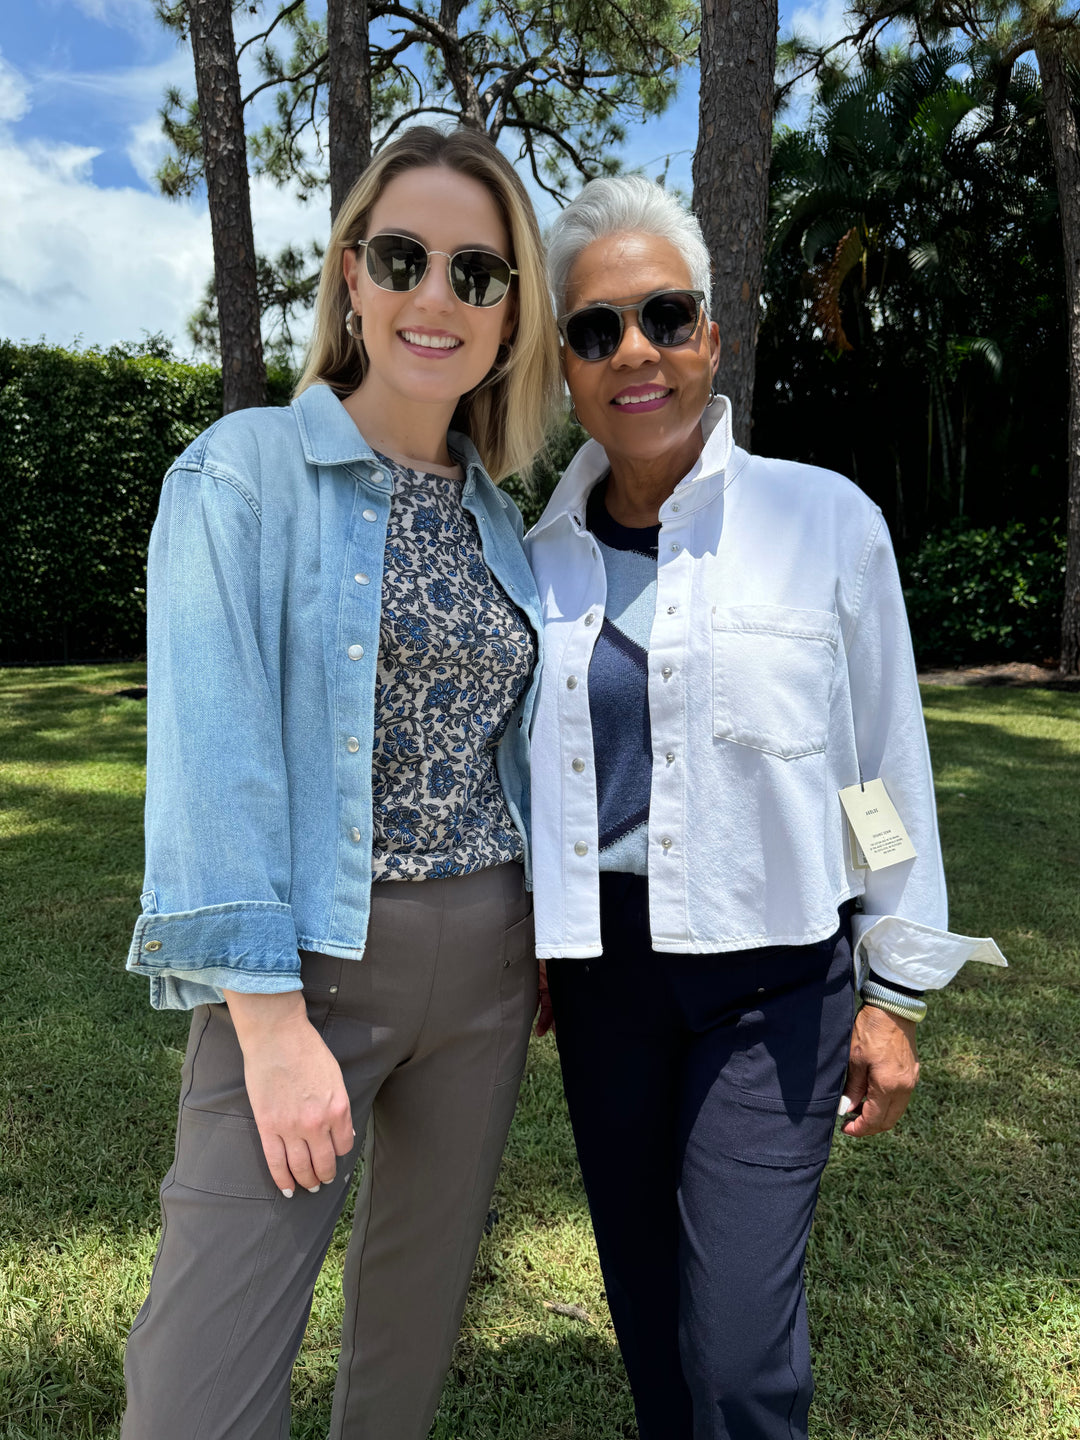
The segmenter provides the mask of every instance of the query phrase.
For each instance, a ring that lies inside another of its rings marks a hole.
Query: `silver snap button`
[[[143,947],[144,951],[151,952],[158,952],[162,947],[162,942],[157,940],[150,940],[145,943]]]
[[[670,837],[663,837],[661,841],[661,845],[663,849],[668,850],[672,848],[673,842]]]
[[[339,986],[334,985],[329,987],[329,993],[334,994],[338,993]]]
[[[578,680],[576,676],[572,675],[568,677],[566,684],[569,690],[573,690],[577,688]]]
[[[347,750],[351,753],[356,753],[360,747],[358,737],[349,737],[346,742]]]
[[[595,618],[595,614],[590,612],[584,618],[584,623],[587,627],[593,625]]]
[[[361,585],[368,585],[370,582],[370,577],[366,574],[362,572],[357,572],[354,577],[355,582]]]
[[[579,856],[585,856],[588,852],[588,846],[586,842],[582,841],[575,842],[574,851]]]
[[[355,644],[348,647],[347,653],[350,660],[357,661],[363,657],[364,653],[363,645]]]
[[[666,757],[665,757],[668,764],[674,763],[676,757],[674,752],[667,752]]]
[[[680,545],[677,543],[672,543],[670,548],[673,553],[680,551]]]
[[[677,609],[676,605],[671,605],[667,607],[667,614],[671,615],[675,614]]]
[[[364,521],[373,522],[377,519],[377,513],[374,509],[367,508],[362,513]]]
[[[579,758],[575,758],[572,762],[572,770],[577,773],[582,773],[585,768],[585,763],[583,759]]]
[[[358,843],[362,838],[360,829],[356,827],[352,827],[349,832],[350,839],[355,843]]]
[[[668,679],[673,675],[672,667],[668,666],[664,666],[661,671],[661,674],[664,679]]]
[[[672,505],[672,513],[678,513],[680,509],[680,505],[677,503]]]

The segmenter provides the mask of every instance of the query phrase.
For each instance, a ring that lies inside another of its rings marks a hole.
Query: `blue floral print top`
[[[495,579],[484,560],[476,520],[461,504],[462,481],[433,473],[415,471],[390,458],[380,457],[392,474],[393,493],[386,537],[379,649],[376,678],[373,765],[373,880],[420,879],[463,874],[523,857],[522,840],[511,819],[495,769],[495,753],[510,716],[529,681],[536,658],[535,640],[528,622]]]

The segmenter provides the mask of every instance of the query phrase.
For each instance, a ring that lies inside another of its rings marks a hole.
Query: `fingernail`
[[[287,1188],[280,1191],[284,1198],[292,1198],[294,1193],[293,1189]]]
[[[845,1116],[855,1108],[854,1103],[850,1097],[845,1094],[841,1098],[838,1108],[838,1115]]]
[[[311,1187],[307,1187],[309,1193],[313,1194],[318,1193],[321,1188],[321,1184],[317,1184]]]

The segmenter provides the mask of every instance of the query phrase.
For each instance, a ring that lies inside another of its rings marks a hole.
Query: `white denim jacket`
[[[652,945],[660,952],[704,953],[819,942],[835,932],[839,905],[862,896],[853,926],[858,956],[886,980],[921,989],[942,987],[971,957],[1005,964],[994,942],[949,933],[930,764],[903,597],[882,514],[859,489],[838,475],[801,464],[753,457],[732,444],[729,402],[719,396],[702,417],[706,443],[698,461],[661,508],[656,605],[650,640],[648,686],[653,755],[648,847]],[[590,657],[605,611],[604,563],[584,522],[587,494],[608,468],[604,449],[591,440],[578,452],[526,542],[544,617],[545,662],[532,737],[532,820],[537,949],[541,958],[600,955],[597,805],[588,691]],[[917,858],[874,872],[853,868],[839,791],[861,779],[882,778],[916,848]]]

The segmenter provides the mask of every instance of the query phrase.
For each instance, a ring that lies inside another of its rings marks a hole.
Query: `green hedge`
[[[1058,521],[1044,521],[1030,528],[1017,521],[1001,528],[963,529],[958,524],[925,538],[918,550],[900,563],[917,659],[924,664],[956,664],[1015,659],[1035,663],[1053,660],[1059,653],[1067,537]]]
[[[0,661],[11,663],[134,656],[144,649],[146,548],[163,474],[177,454],[222,412],[220,374],[214,367],[181,364],[154,338],[141,347],[120,346],[104,352],[77,352],[0,341],[0,533],[6,541],[0,573]],[[1048,522],[1029,529],[1016,522],[999,529],[951,529],[931,535],[901,565],[917,655],[921,663],[960,663],[1013,658],[1039,662],[1058,653],[1066,541],[1060,527]],[[568,419],[535,469],[529,485],[514,476],[506,485],[532,523],[584,434]],[[280,372],[271,379],[272,403],[287,403],[292,377]]]
[[[136,655],[144,650],[146,546],[164,471],[179,452],[221,413],[221,374],[210,366],[188,366],[162,354],[165,348],[153,339],[142,347],[116,347],[104,352],[73,352],[42,345],[22,346],[0,341],[0,530],[5,542],[0,578],[0,661],[85,659]],[[271,397],[280,404],[288,399],[288,376],[276,376]]]

